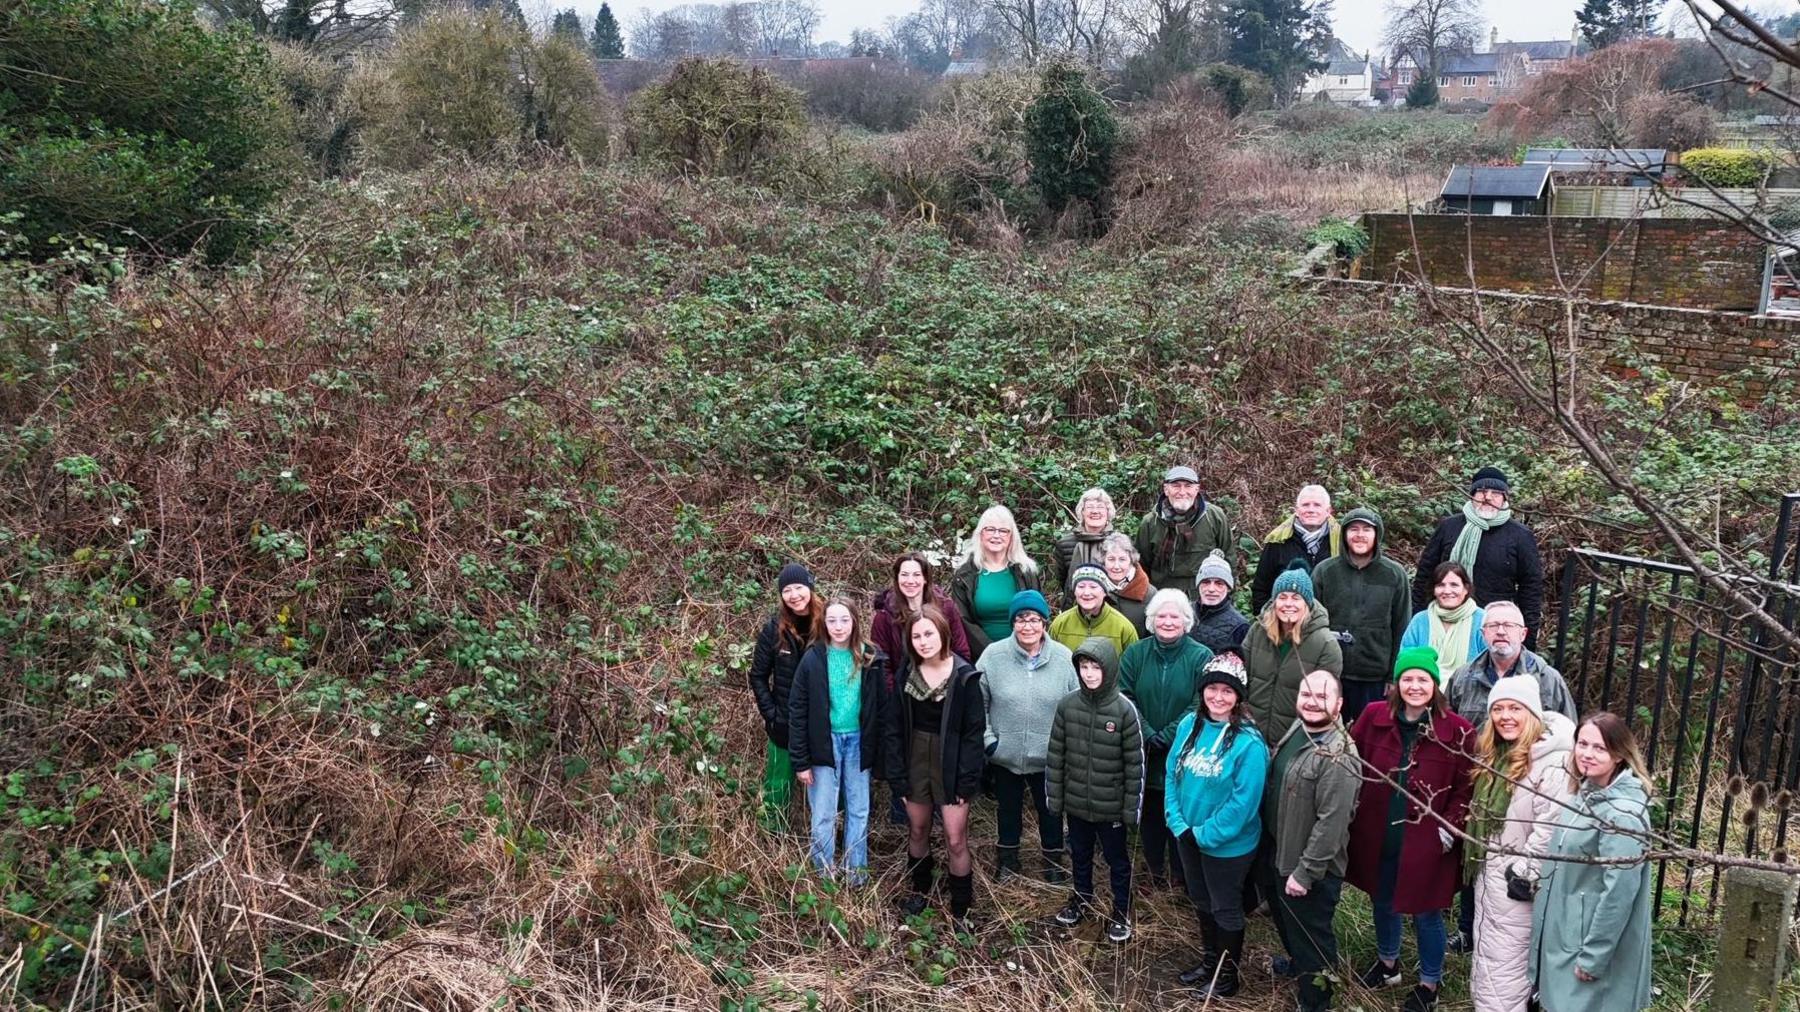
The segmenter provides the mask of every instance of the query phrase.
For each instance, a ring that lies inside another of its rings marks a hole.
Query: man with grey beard
[[[1493,601],[1485,607],[1482,631],[1489,649],[1455,670],[1445,691],[1451,708],[1478,729],[1487,721],[1489,692],[1500,678],[1529,674],[1538,682],[1545,711],[1555,710],[1576,721],[1577,713],[1572,696],[1561,673],[1524,645],[1529,631],[1520,608],[1513,601]]]
[[[1443,518],[1420,556],[1413,583],[1412,604],[1415,612],[1424,610],[1432,599],[1435,569],[1445,561],[1459,562],[1470,575],[1472,594],[1477,605],[1484,608],[1496,601],[1513,601],[1519,606],[1529,631],[1524,646],[1534,646],[1531,636],[1539,626],[1544,594],[1544,569],[1534,533],[1513,517],[1511,489],[1507,477],[1496,467],[1484,467],[1475,473],[1469,487],[1469,496],[1459,513]]]

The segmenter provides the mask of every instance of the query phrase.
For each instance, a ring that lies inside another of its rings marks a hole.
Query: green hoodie
[[[1358,521],[1372,524],[1376,533],[1374,556],[1365,566],[1357,567],[1346,551],[1320,563],[1311,573],[1317,599],[1327,610],[1334,630],[1350,632],[1354,641],[1344,649],[1343,678],[1348,681],[1387,683],[1392,677],[1400,641],[1411,618],[1411,578],[1404,567],[1381,553],[1386,531],[1383,520],[1377,511],[1366,507],[1352,510],[1341,519],[1345,526]]]
[[[1140,638],[1131,621],[1110,604],[1103,601],[1098,613],[1090,620],[1078,607],[1071,607],[1059,613],[1048,627],[1049,638],[1073,650],[1092,637],[1103,637],[1111,641],[1115,651],[1115,657],[1121,654]]]
[[[1176,728],[1183,716],[1196,709],[1197,682],[1214,655],[1209,648],[1183,634],[1173,646],[1164,644],[1152,635],[1126,649],[1121,660],[1120,691],[1137,706],[1143,726],[1146,750],[1153,762],[1170,752]],[[1153,790],[1161,789],[1159,781],[1151,785]]]
[[[1244,637],[1246,671],[1249,683],[1247,705],[1268,740],[1278,741],[1297,718],[1297,696],[1300,683],[1306,674],[1322,668],[1341,678],[1343,665],[1341,648],[1331,631],[1329,611],[1315,602],[1301,626],[1301,643],[1276,645],[1265,631],[1264,620],[1276,606],[1272,600]]]
[[[1093,636],[1072,655],[1078,672],[1083,657],[1098,662],[1104,673],[1098,689],[1081,688],[1065,697],[1058,706],[1049,743],[1049,760],[1046,772],[1049,807],[1053,812],[1098,823],[1137,825],[1142,803],[1145,759],[1142,733],[1136,709],[1118,690],[1119,656],[1110,639]]]

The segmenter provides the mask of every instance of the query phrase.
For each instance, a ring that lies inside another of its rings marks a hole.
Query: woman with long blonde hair
[[[1040,590],[1040,569],[1025,550],[1014,514],[1006,506],[992,505],[980,517],[970,540],[968,551],[951,578],[951,596],[960,612],[971,656],[979,658],[989,645],[1012,635],[1010,608],[1014,595],[1023,590]]]
[[[1476,912],[1470,992],[1477,1012],[1524,1012],[1531,994],[1530,961],[1534,904],[1554,828],[1572,790],[1567,772],[1574,736],[1573,722],[1554,710],[1545,712],[1537,680],[1527,675],[1499,678],[1489,694],[1489,718],[1477,736],[1474,787],[1467,833],[1475,841],[1464,850],[1465,872],[1476,884]]]

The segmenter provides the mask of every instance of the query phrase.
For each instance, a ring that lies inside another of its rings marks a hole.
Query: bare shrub
[[[336,175],[343,170],[351,153],[358,124],[342,101],[349,70],[347,63],[330,59],[314,50],[287,43],[274,42],[268,44],[274,71],[284,97],[292,110],[297,143],[309,160],[315,173],[322,176]]]
[[[1641,39],[1610,46],[1534,78],[1518,96],[1495,104],[1483,123],[1522,143],[1556,135],[1582,145],[1628,145],[1632,136],[1632,105],[1641,98],[1661,92],[1660,80],[1664,65],[1674,58],[1678,48],[1675,42],[1661,39]]]
[[[1710,145],[1717,134],[1717,115],[1690,95],[1653,92],[1635,97],[1627,104],[1626,117],[1629,140],[1632,146],[1686,150]]]
[[[786,146],[800,135],[804,126],[801,94],[765,69],[746,66],[734,60],[697,58],[680,61],[666,79],[640,91],[631,101],[628,112],[629,142],[634,152],[653,158],[684,174],[715,175],[752,175],[768,172],[780,159]]]
[[[836,61],[805,72],[801,80],[809,111],[815,116],[832,119],[876,131],[886,132],[903,130],[915,124],[931,95],[934,79],[898,63],[879,58],[850,61]]]
[[[1191,81],[1173,88],[1166,96],[1143,106],[1126,119],[1124,143],[1112,188],[1113,221],[1105,243],[1116,248],[1141,248],[1192,236],[1211,213],[1217,163],[1232,131],[1231,122],[1210,91]]]

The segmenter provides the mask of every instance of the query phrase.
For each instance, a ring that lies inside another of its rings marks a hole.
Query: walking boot
[[[908,916],[917,916],[929,906],[927,896],[931,888],[935,865],[934,857],[928,853],[925,857],[908,857],[910,882],[912,891],[901,903],[901,909]]]
[[[1047,849],[1043,851],[1043,859],[1044,863],[1043,876],[1044,881],[1051,884],[1062,884],[1066,879],[1067,874],[1064,864],[1065,851],[1060,848],[1055,849]]]
[[[1200,988],[1200,996],[1226,998],[1235,996],[1240,990],[1240,966],[1243,950],[1245,933],[1243,929],[1232,931],[1220,929],[1218,935],[1220,946],[1220,963],[1217,976],[1210,985]]]
[[[948,879],[950,899],[951,925],[957,932],[973,932],[974,926],[969,914],[973,897],[973,872],[962,875],[949,874]]]
[[[1005,881],[1009,876],[1023,873],[1019,846],[1012,846],[1000,845],[997,849],[997,854],[995,876],[996,881]]]
[[[1192,968],[1180,974],[1178,978],[1179,983],[1184,986],[1206,986],[1212,982],[1220,957],[1219,927],[1211,914],[1200,914],[1199,918],[1202,942],[1202,954],[1199,963]]]

